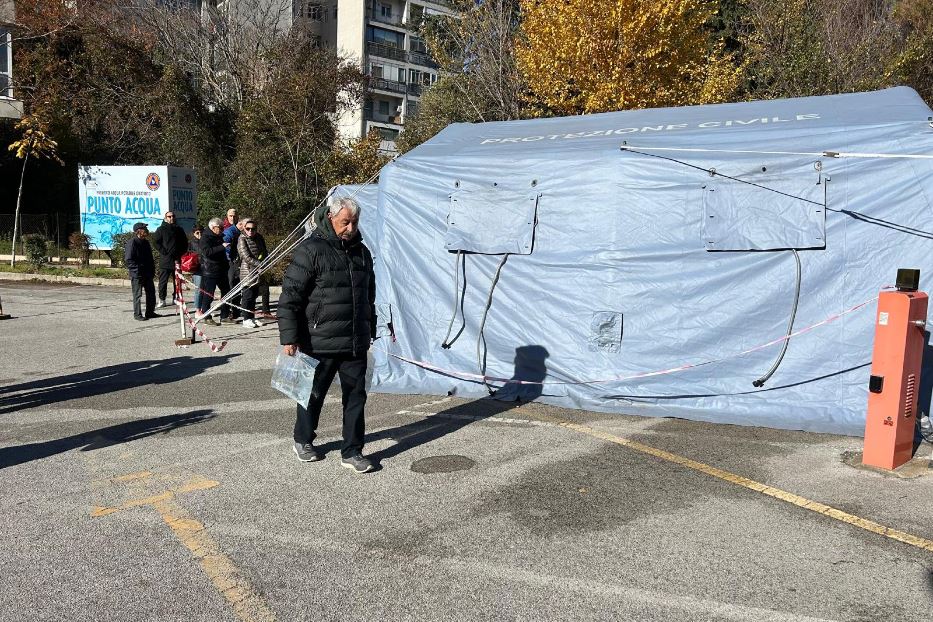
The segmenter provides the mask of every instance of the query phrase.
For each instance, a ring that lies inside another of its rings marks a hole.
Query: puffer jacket
[[[189,245],[187,236],[183,228],[180,226],[163,221],[157,229],[153,236],[153,241],[159,254],[159,266],[164,269],[173,269],[175,264],[188,249]]]
[[[344,241],[337,237],[328,220],[321,215],[328,209],[325,204],[314,217],[319,226],[296,250],[284,277],[277,313],[281,345],[297,344],[304,353],[311,355],[361,355],[367,351],[376,332],[375,293],[375,278],[371,253],[362,242],[362,238],[358,233],[352,240]]]
[[[203,231],[198,250],[200,257],[201,272],[202,276],[213,277],[218,277],[226,273],[228,269],[228,263],[226,253],[226,249],[223,245],[223,241],[220,235],[215,234],[208,229]]]
[[[254,232],[252,237],[244,233],[239,236],[237,242],[237,253],[240,260],[240,264],[239,269],[241,282],[245,282],[251,272],[257,268],[261,262],[267,255],[267,249],[265,241],[261,234]],[[245,284],[244,287],[251,287],[259,282],[259,277],[254,277],[251,283]]]

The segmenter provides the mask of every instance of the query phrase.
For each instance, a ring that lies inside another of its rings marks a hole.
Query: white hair
[[[214,217],[216,218],[211,218],[208,223],[208,227],[209,229],[215,226],[222,226],[222,220],[219,218]]]
[[[332,217],[337,215],[342,209],[348,209],[351,216],[354,217],[358,215],[360,211],[360,206],[354,199],[346,197],[342,197],[340,198],[333,198],[329,208],[328,213]]]

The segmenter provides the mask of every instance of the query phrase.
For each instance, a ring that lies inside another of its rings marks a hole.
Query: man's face
[[[348,240],[352,239],[358,230],[359,215],[351,216],[349,208],[342,208],[336,215],[332,216],[328,215],[330,221],[338,238],[344,240]]]
[[[221,232],[221,225],[214,225],[210,227],[210,228],[213,233],[219,235]]]
[[[237,221],[236,224],[238,230],[242,232],[244,228],[244,223],[242,222]]]
[[[175,216],[173,212],[167,212],[164,217],[164,221],[167,223],[174,224],[175,222]]]
[[[238,219],[237,213],[233,210],[228,210],[227,214],[227,218],[229,222],[233,223],[237,223]]]
[[[149,233],[147,228],[141,228],[136,231],[136,235],[139,239],[143,239],[147,238]]]

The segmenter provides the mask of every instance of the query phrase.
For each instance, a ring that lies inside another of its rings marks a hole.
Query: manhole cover
[[[464,456],[456,455],[449,455],[445,456],[434,456],[418,460],[412,463],[411,470],[418,473],[430,474],[435,473],[446,473],[467,470],[476,465],[475,461]]]

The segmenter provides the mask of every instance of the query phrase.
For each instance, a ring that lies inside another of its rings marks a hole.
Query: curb
[[[0,272],[0,282],[5,281],[35,281],[55,283],[68,283],[82,285],[119,287],[131,288],[131,282],[127,279],[115,279],[100,277],[87,277],[56,275],[26,273]],[[281,286],[270,286],[270,298],[274,296],[277,297],[281,294]]]
[[[0,272],[0,281],[36,281],[56,283],[68,283],[84,285],[109,286],[122,287],[131,287],[130,281],[126,279],[114,279],[99,277],[87,277],[56,275],[39,274],[29,273],[16,273]]]

